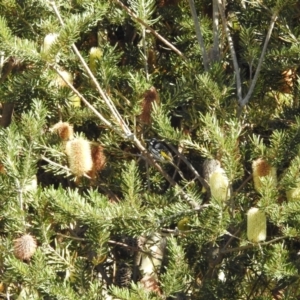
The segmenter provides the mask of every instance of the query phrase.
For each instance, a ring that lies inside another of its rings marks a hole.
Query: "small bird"
[[[173,164],[173,157],[171,153],[164,142],[160,141],[159,142],[156,138],[152,138],[149,143],[149,145],[148,149],[154,157],[157,160],[163,163],[169,163]]]

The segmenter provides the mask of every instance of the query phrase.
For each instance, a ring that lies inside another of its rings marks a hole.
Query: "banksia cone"
[[[218,160],[212,159],[205,159],[205,161],[203,163],[203,176],[207,183],[209,183],[210,177],[214,171],[216,171],[220,166],[220,162]]]
[[[129,265],[123,262],[121,262],[117,264],[117,266],[115,278],[115,285],[121,287],[129,287],[131,283],[132,279],[132,266]]]
[[[14,254],[18,259],[23,260],[29,260],[34,254],[36,250],[37,246],[36,239],[29,234],[26,234],[15,240],[14,241]]]
[[[49,51],[52,45],[55,41],[57,39],[58,35],[57,33],[49,33],[49,34],[45,36],[44,41],[43,48],[43,52],[45,52],[45,53]]]
[[[211,190],[212,197],[219,201],[225,201],[229,199],[231,194],[229,181],[223,168],[219,167],[211,174],[209,181],[210,188]]]
[[[87,174],[92,178],[93,178],[96,176],[97,172],[99,172],[105,167],[106,161],[106,157],[104,153],[104,150],[102,146],[96,143],[92,143],[91,146],[91,154],[93,163],[93,167],[91,171]]]
[[[97,60],[100,60],[102,56],[102,52],[100,48],[98,47],[93,47],[90,49],[89,56],[89,66],[92,72],[95,74],[97,70]]]
[[[91,154],[91,149],[90,142],[82,138],[77,138],[75,139],[67,142],[66,145],[66,153],[68,157],[69,166],[72,173],[77,176],[80,177],[92,170],[93,166],[93,162]]]
[[[253,175],[254,187],[257,192],[260,192],[262,187],[262,183],[261,178],[267,176],[271,176],[272,179],[275,187],[276,183],[277,184],[277,174],[276,168],[271,166],[267,161],[261,158],[259,158],[254,161],[253,161],[252,165]]]
[[[151,88],[144,93],[144,98],[141,105],[142,105],[142,112],[140,116],[140,120],[145,124],[150,125],[151,123],[151,118],[152,106],[154,102],[159,103],[159,97],[155,87],[152,86]]]
[[[6,174],[6,172],[4,167],[0,162],[0,173],[5,174]]]
[[[247,237],[250,241],[254,242],[258,242],[263,241],[266,239],[266,217],[265,213],[261,211],[257,208],[254,207],[250,209],[249,210],[247,214]]]
[[[26,192],[33,191],[37,190],[38,184],[37,180],[37,176],[35,175],[31,178],[30,182],[28,182],[24,188],[25,193]]]
[[[73,126],[72,126],[67,122],[61,122],[61,121],[57,123],[51,128],[51,131],[57,133],[59,136],[63,141],[67,141],[72,139],[74,138],[73,134],[74,136]]]
[[[294,188],[286,192],[286,196],[288,201],[296,201],[300,200],[300,187],[295,187],[297,188]]]
[[[67,87],[68,86],[66,82],[67,82],[72,85],[73,85],[73,75],[69,72],[65,70],[62,70],[61,72],[62,78],[61,76],[57,74],[57,77],[54,82],[54,85],[58,87],[59,88]]]
[[[218,160],[212,159],[205,159],[202,166],[202,173],[203,177],[208,185],[210,181],[210,177],[214,171],[215,171],[220,167],[220,163]],[[206,190],[205,186],[203,186],[202,191],[203,192],[207,191]]]

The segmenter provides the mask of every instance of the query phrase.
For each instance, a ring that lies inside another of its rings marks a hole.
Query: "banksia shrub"
[[[254,160],[252,164],[253,175],[254,187],[257,192],[260,192],[262,187],[262,183],[261,178],[267,176],[271,176],[272,179],[275,186],[277,183],[277,172],[276,168],[271,166],[267,161],[261,158],[257,158],[259,159]]]
[[[64,141],[67,141],[72,139],[74,138],[73,134],[74,136],[73,126],[72,126],[67,122],[61,122],[61,121],[57,123],[51,128],[51,132],[54,132],[58,134],[60,138]]]
[[[93,166],[93,162],[91,153],[91,149],[90,142],[82,138],[76,138],[66,143],[66,153],[68,157],[69,166],[72,173],[77,176],[80,177],[92,170]]]
[[[253,208],[249,209],[247,215],[247,238],[252,242],[260,242],[265,240],[266,238],[266,214],[257,208],[253,207]]]
[[[144,93],[144,98],[141,105],[142,107],[142,112],[140,116],[140,121],[145,124],[150,125],[151,123],[151,118],[152,106],[154,102],[159,103],[159,97],[155,87],[152,86],[151,88]]]
[[[15,240],[14,241],[14,245],[13,250],[14,248],[14,254],[18,259],[23,260],[29,260],[34,254],[36,250],[37,246],[36,239],[29,234],[26,234]]]
[[[221,201],[225,201],[229,199],[231,194],[230,189],[230,184],[227,176],[224,169],[220,167],[218,167],[211,175],[209,181],[210,188],[211,190],[211,194],[216,200]]]

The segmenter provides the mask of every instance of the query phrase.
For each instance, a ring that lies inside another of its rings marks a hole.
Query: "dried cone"
[[[73,139],[74,137],[74,135],[73,126],[72,126],[67,122],[61,122],[61,121],[57,123],[51,128],[51,131],[57,133],[59,136],[63,141],[67,141]]]
[[[279,91],[283,93],[292,93],[292,91],[295,81],[296,83],[297,76],[296,69],[286,69],[288,70],[284,70],[281,74],[281,78],[277,84],[278,88]]]
[[[93,162],[91,154],[91,149],[90,142],[82,138],[76,138],[66,143],[66,153],[68,157],[69,165],[71,172],[75,175],[79,177],[80,177],[92,170],[93,166]]]
[[[210,177],[209,182],[210,187],[213,198],[221,202],[225,201],[229,199],[231,194],[230,191],[230,184],[227,176],[224,169],[220,167],[219,167],[212,173]]]
[[[29,234],[26,234],[15,240],[14,241],[14,254],[18,259],[23,260],[29,260],[34,254],[37,248],[37,244],[35,238],[33,237]]]
[[[157,293],[160,297],[162,294],[161,290],[159,284],[159,283],[154,274],[150,275],[146,274],[140,281],[142,285],[147,291]]]
[[[0,173],[5,174],[6,174],[6,172],[4,167],[0,162]]]
[[[99,172],[104,169],[104,168],[106,164],[106,157],[104,153],[104,150],[102,146],[96,143],[92,143],[91,146],[91,154],[93,163],[93,167],[91,171],[87,174],[92,178],[95,178],[98,172]]]
[[[47,53],[50,49],[52,45],[55,41],[57,39],[58,35],[57,33],[49,33],[49,34],[45,36],[44,41],[43,48],[43,52]]]
[[[257,192],[261,192],[262,187],[262,183],[261,178],[267,176],[271,176],[274,184],[275,186],[277,183],[277,172],[276,168],[271,166],[267,161],[261,158],[254,160],[252,164],[253,175],[254,187]]]
[[[266,217],[265,213],[261,211],[257,208],[254,207],[250,209],[249,210],[247,214],[247,237],[250,241],[254,242],[258,242],[265,241],[266,237]]]
[[[145,124],[150,125],[151,123],[151,118],[152,106],[154,102],[159,103],[159,97],[155,87],[152,86],[151,88],[144,93],[144,98],[141,105],[142,105],[142,112],[140,116],[140,121],[144,123]]]

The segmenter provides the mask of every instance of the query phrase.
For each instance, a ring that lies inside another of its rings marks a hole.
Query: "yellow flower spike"
[[[76,138],[66,143],[66,153],[68,157],[69,165],[71,172],[75,175],[79,177],[83,176],[85,174],[91,170],[92,170],[93,166],[93,162],[91,152],[91,148],[90,143],[89,141],[82,138]]]
[[[94,75],[95,74],[97,70],[97,60],[100,60],[103,54],[100,48],[98,47],[93,47],[90,49],[89,56],[89,66]]]
[[[218,167],[211,175],[209,181],[212,197],[221,202],[223,202],[229,199],[231,195],[230,187],[230,183],[224,169],[220,167]]]
[[[253,207],[247,211],[247,237],[249,241],[257,243],[266,240],[267,223],[265,213],[258,209],[258,208]]]

